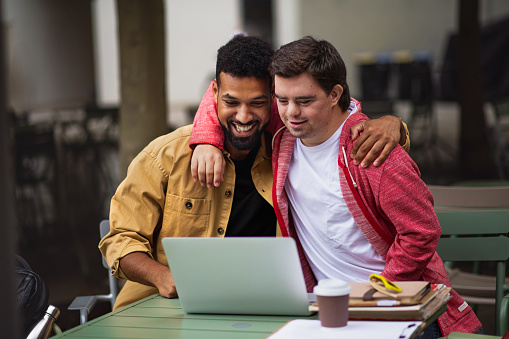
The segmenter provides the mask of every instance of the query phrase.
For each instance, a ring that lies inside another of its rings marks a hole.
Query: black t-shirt
[[[254,185],[252,178],[251,171],[258,149],[255,149],[250,152],[246,158],[240,161],[233,161],[235,165],[236,179],[232,208],[225,236],[276,236],[276,217],[273,207],[259,194]]]

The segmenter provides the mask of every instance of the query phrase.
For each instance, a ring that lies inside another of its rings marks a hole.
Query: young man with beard
[[[216,64],[217,80],[214,84],[214,91],[218,109],[218,118],[226,132],[225,147],[223,154],[226,165],[223,184],[213,189],[208,189],[193,181],[190,168],[192,151],[188,146],[191,134],[191,126],[186,126],[152,141],[131,163],[126,179],[121,183],[111,201],[109,234],[100,242],[99,247],[115,276],[128,280],[118,295],[114,309],[119,308],[156,293],[168,298],[176,297],[177,293],[161,242],[164,237],[276,236],[276,218],[271,203],[271,191],[272,181],[270,139],[265,138],[264,130],[269,122],[271,105],[274,101],[271,91],[272,83],[268,68],[273,51],[271,45],[257,38],[238,36],[219,49]]]

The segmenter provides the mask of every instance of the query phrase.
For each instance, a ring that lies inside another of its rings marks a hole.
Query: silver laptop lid
[[[308,297],[295,241],[291,238],[259,237],[233,237],[231,238],[164,238],[162,242],[184,312],[193,313],[288,315],[309,315]]]

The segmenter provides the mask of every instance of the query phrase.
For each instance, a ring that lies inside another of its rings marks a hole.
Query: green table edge
[[[64,332],[55,336],[51,336],[50,338],[55,338],[55,339],[64,337],[83,328],[91,325],[106,318],[110,317],[118,313],[135,306],[146,301],[154,298],[160,295],[158,294],[154,294],[140,300],[132,303],[126,306],[111,312],[82,324],[67,330]],[[58,325],[58,320],[56,322]]]

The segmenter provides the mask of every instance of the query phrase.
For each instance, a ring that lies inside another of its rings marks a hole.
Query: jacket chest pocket
[[[208,199],[198,199],[182,197],[170,194],[167,194],[165,204],[165,209],[163,219],[163,226],[161,230],[161,237],[202,237],[207,235],[210,217],[211,201]]]

